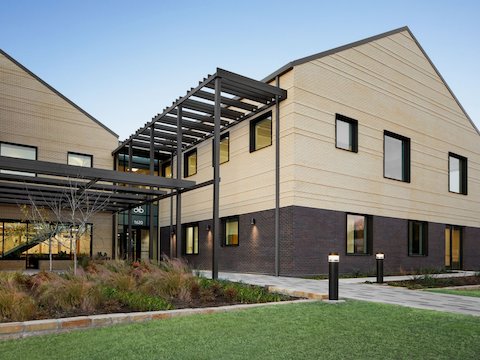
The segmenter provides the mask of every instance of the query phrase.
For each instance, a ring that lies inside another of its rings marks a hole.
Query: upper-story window
[[[271,145],[272,143],[272,116],[271,112],[270,112],[255,119],[250,122],[250,152],[256,151]]]
[[[194,149],[184,154],[184,177],[188,177],[193,175],[197,173],[197,149]]]
[[[37,148],[32,146],[21,145],[1,142],[0,145],[0,156],[2,156],[32,160],[37,160]],[[35,173],[17,171],[5,170],[0,170],[2,173],[16,175],[31,176],[35,176]]]
[[[69,152],[68,153],[68,157],[67,161],[68,165],[78,166],[85,167],[92,167],[93,165],[93,157],[92,155]]]
[[[336,127],[335,125],[336,133],[336,148],[342,149],[354,152],[358,152],[358,121],[336,113]]]
[[[467,195],[467,158],[462,156],[451,153],[449,153],[449,191],[452,192]]]
[[[410,182],[410,139],[406,137],[386,131],[384,131],[384,177],[405,182]]]
[[[223,133],[220,137],[220,162],[218,163],[222,164],[225,163],[229,161],[229,132],[225,132],[227,133]],[[214,142],[212,139],[212,167],[214,164],[214,156],[213,158],[214,152]]]

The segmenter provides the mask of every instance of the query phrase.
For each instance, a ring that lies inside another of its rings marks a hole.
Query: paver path
[[[384,285],[376,284],[365,284],[365,281],[375,281],[375,278],[357,278],[353,279],[339,279],[339,297],[344,298],[392,304],[416,308],[425,309],[480,316],[480,298],[453,295],[436,293],[418,290],[412,290]],[[313,292],[319,294],[328,294],[328,280],[316,280],[288,277],[279,277],[255,274],[234,273],[220,272],[218,278],[234,281],[263,286],[272,285],[287,290]],[[398,276],[396,277],[385,277],[385,281],[400,280],[412,278],[408,276]],[[445,274],[437,276],[447,277],[467,275],[471,275],[474,273],[468,272],[463,273]],[[202,275],[209,277],[211,273],[207,271],[201,271]]]

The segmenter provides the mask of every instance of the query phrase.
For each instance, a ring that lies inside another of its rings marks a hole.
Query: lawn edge
[[[210,314],[234,311],[245,310],[253,308],[268,306],[285,305],[289,304],[315,302],[320,299],[300,299],[295,300],[275,302],[248,304],[241,304],[201,308],[191,308],[171,310],[142,312],[104,314],[63,318],[56,319],[34,320],[22,322],[18,322],[0,323],[0,340],[16,339],[51,334],[56,334],[78,330],[83,330],[111,326],[119,324],[126,324],[173,318],[198,314]]]

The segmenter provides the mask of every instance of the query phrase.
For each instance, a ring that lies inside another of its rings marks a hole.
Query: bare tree
[[[88,185],[79,187],[77,182],[70,181],[68,186],[54,196],[36,193],[35,195],[29,192],[29,205],[21,205],[22,211],[29,221],[34,224],[36,231],[36,238],[49,238],[49,266],[51,272],[52,268],[52,238],[66,230],[70,230],[70,246],[74,259],[74,274],[77,273],[77,246],[81,237],[87,233],[94,216],[107,207],[111,194],[101,191],[90,190]]]

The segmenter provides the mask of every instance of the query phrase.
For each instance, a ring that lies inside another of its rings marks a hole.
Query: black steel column
[[[275,134],[276,138],[275,151],[275,275],[279,277],[280,271],[279,253],[280,235],[280,114],[279,97],[277,94],[275,97],[275,113],[276,125]],[[276,86],[279,87],[280,85],[280,80],[278,75],[276,78]]]
[[[128,233],[126,238],[127,242],[127,259],[133,261],[133,249],[134,243],[133,245],[132,223],[132,211],[130,208],[128,211]],[[128,157],[128,172],[132,172],[133,152],[132,146],[132,142],[131,140],[129,144]]]
[[[177,119],[177,167],[176,171],[177,175],[177,179],[182,179],[182,106],[178,106]],[[177,188],[176,205],[176,255],[179,259],[182,255],[182,238],[181,215],[181,194]]]
[[[173,196],[170,196],[170,220],[169,235],[170,251],[170,255],[169,253],[170,258],[173,258],[175,253],[174,251],[173,236]],[[171,172],[170,176],[171,178],[173,177],[174,169],[174,156],[172,151],[171,156],[170,164],[171,168]],[[172,194],[174,190],[172,188],[171,192]]]
[[[214,116],[214,172],[213,195],[213,233],[212,242],[213,240],[212,249],[212,279],[218,279],[218,255],[220,248],[220,229],[219,206],[219,195],[220,173],[220,168],[219,164],[220,160],[220,129],[221,107],[221,78],[217,77],[215,79],[215,93]]]
[[[149,259],[152,260],[154,256],[154,204],[150,201],[149,208]],[[154,166],[154,125],[152,124],[150,128],[150,175],[155,175]]]

